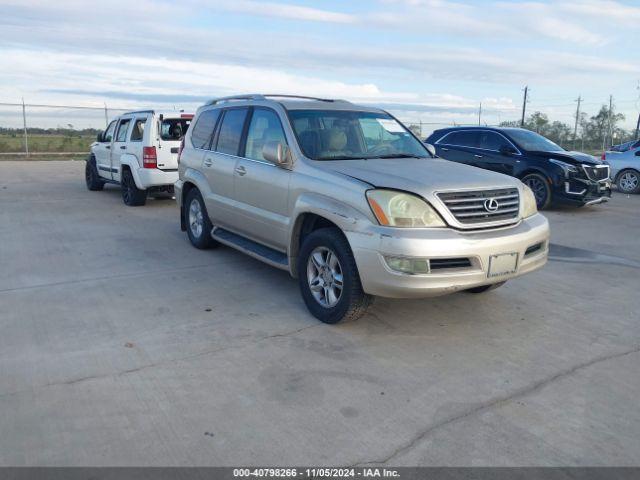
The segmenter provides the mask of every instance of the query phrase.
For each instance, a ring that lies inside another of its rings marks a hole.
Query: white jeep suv
[[[85,177],[87,188],[93,191],[102,190],[106,183],[120,184],[122,188],[122,197],[125,204],[129,206],[144,205],[148,194],[166,193],[173,194],[173,185],[178,178],[178,154],[180,143],[193,117],[192,113],[176,112],[159,112],[152,110],[125,113],[111,122],[105,131],[98,134],[97,141],[92,144],[85,170]]]

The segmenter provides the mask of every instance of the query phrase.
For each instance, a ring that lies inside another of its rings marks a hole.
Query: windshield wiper
[[[367,157],[359,156],[332,156],[330,157],[319,157],[315,159],[318,160],[324,161],[328,160],[361,160]]]
[[[366,157],[364,158],[367,159],[382,159],[403,158],[426,158],[428,157],[424,157],[405,153],[397,153],[395,154],[389,154]]]

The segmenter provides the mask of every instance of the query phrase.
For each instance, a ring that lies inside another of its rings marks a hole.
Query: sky
[[[640,105],[640,1],[606,0],[532,0],[528,1],[410,0],[295,1],[223,0],[115,0],[96,2],[77,0],[0,0],[0,103],[54,104],[122,108],[195,108],[209,98],[240,93],[284,93],[348,99],[355,102],[383,106],[404,121],[430,124],[477,123],[480,102],[482,106],[481,123],[492,124],[520,118],[524,85],[530,86],[528,112],[543,111],[552,119],[572,124],[578,96],[582,96],[582,109],[592,116],[613,95],[617,110],[625,114],[625,128],[635,127]],[[54,110],[28,107],[29,124],[36,126],[105,124],[103,111]],[[19,108],[0,106],[0,126],[18,126],[21,121]]]

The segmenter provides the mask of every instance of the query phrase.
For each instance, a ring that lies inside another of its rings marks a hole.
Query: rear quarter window
[[[195,148],[204,149],[208,149],[215,126],[221,110],[209,110],[202,113],[198,118],[191,132],[191,141],[194,147]]]

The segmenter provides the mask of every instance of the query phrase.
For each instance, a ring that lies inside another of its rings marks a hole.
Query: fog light
[[[393,257],[385,257],[385,260],[390,269],[399,272],[409,274],[425,274],[429,273],[429,263],[427,259],[421,258]]]

